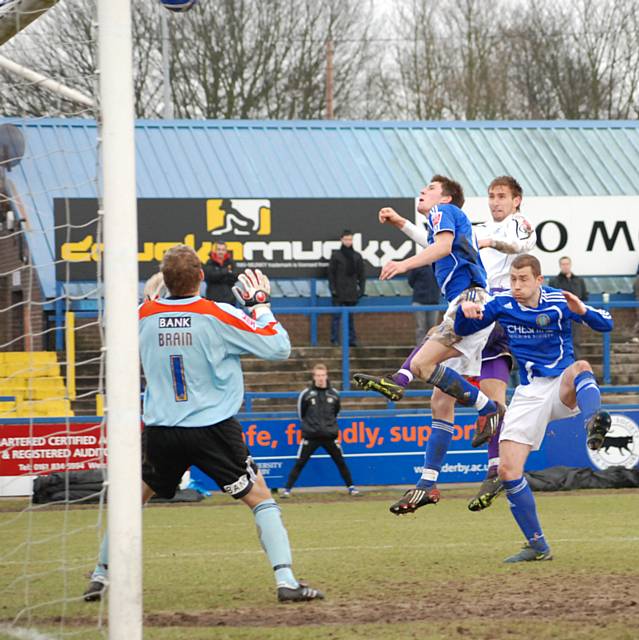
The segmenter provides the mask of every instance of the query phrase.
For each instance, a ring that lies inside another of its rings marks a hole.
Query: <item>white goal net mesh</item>
[[[105,447],[102,420],[103,375],[101,269],[97,256],[101,241],[101,222],[98,210],[90,221],[83,222],[93,233],[93,243],[84,249],[86,263],[82,280],[74,276],[73,265],[81,251],[71,243],[74,223],[69,214],[71,199],[100,197],[96,57],[96,5],[90,0],[0,0],[0,279],[0,538],[0,638],[42,638],[99,637],[106,634],[104,604],[87,605],[82,599],[87,577],[95,564],[105,521],[102,486]]]

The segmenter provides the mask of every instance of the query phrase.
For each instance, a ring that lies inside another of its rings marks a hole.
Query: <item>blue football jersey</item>
[[[437,261],[433,265],[437,281],[444,296],[450,302],[466,289],[472,286],[486,287],[486,272],[482,263],[470,220],[462,210],[453,204],[441,204],[432,208],[427,217],[428,240],[429,244],[433,244],[437,234],[443,231],[451,231],[454,235],[451,254]]]
[[[139,309],[139,330],[141,359],[146,381],[144,400],[143,422],[148,426],[202,427],[212,425],[235,415],[240,409],[244,394],[243,376],[240,363],[240,355],[252,355],[269,360],[282,360],[288,358],[291,346],[288,334],[269,310],[256,321],[232,306],[224,303],[217,303],[195,296],[182,299],[163,299],[145,302]]]
[[[497,320],[507,333],[511,350],[518,362],[522,384],[527,384],[535,377],[557,377],[575,361],[572,337],[572,321],[586,324],[596,331],[605,332],[611,331],[613,327],[612,317],[607,311],[593,308],[586,305],[587,312],[583,315],[577,315],[570,310],[561,290],[543,286],[541,290],[540,301],[538,307],[532,308],[519,305],[510,292],[498,293],[495,298],[485,305],[482,320],[465,318],[460,307],[457,311],[455,322],[455,332],[462,336],[471,334],[489,325]]]

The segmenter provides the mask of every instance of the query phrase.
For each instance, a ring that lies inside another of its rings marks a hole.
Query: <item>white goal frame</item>
[[[109,640],[142,640],[142,536],[140,402],[140,369],[138,343],[138,292],[137,229],[131,17],[131,0],[98,0],[98,24],[101,139],[103,181],[104,279],[105,303],[106,397],[105,409],[108,455],[109,607]]]

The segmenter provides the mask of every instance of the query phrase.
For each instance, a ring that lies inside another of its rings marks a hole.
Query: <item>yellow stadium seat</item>
[[[0,378],[15,378],[19,377],[26,378],[30,378],[52,376],[60,376],[60,367],[58,363],[38,363],[18,362],[16,363],[6,363],[0,364]]]
[[[65,398],[67,393],[65,382],[61,375],[61,369],[55,352],[0,352],[0,396],[14,396],[15,400],[12,409],[3,406],[7,403],[0,403],[0,410],[13,416],[26,417],[62,417],[74,415],[69,400]]]
[[[15,417],[17,410],[17,401],[0,401],[0,418],[4,418]]]
[[[57,389],[26,389],[22,399],[29,400],[39,401],[42,400],[61,400],[66,398],[66,389],[62,387]]]
[[[65,385],[61,376],[51,376],[47,377],[35,378],[25,381],[25,386],[31,390],[56,390],[63,389],[64,391]]]
[[[63,399],[58,399],[56,400],[48,400],[22,401],[17,403],[17,410],[18,414],[24,417],[39,417],[41,416],[56,417],[74,416],[69,400]]]
[[[36,364],[57,363],[57,354],[54,352],[0,352],[0,364]]]

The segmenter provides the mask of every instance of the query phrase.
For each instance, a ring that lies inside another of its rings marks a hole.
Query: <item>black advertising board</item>
[[[351,229],[354,235],[354,248],[363,255],[368,276],[378,275],[381,265],[391,259],[402,259],[414,253],[414,243],[394,227],[379,224],[377,215],[380,208],[390,206],[407,219],[415,220],[415,200],[407,198],[367,199],[320,199],[216,198],[168,199],[138,199],[138,256],[140,281],[157,272],[163,253],[178,242],[193,246],[203,263],[207,260],[212,244],[217,240],[224,240],[233,254],[239,268],[260,268],[275,278],[325,277],[331,252],[340,246],[339,238],[343,229]],[[57,280],[90,281],[96,280],[96,262],[101,254],[97,239],[97,199],[54,199],[56,257],[56,276]]]

